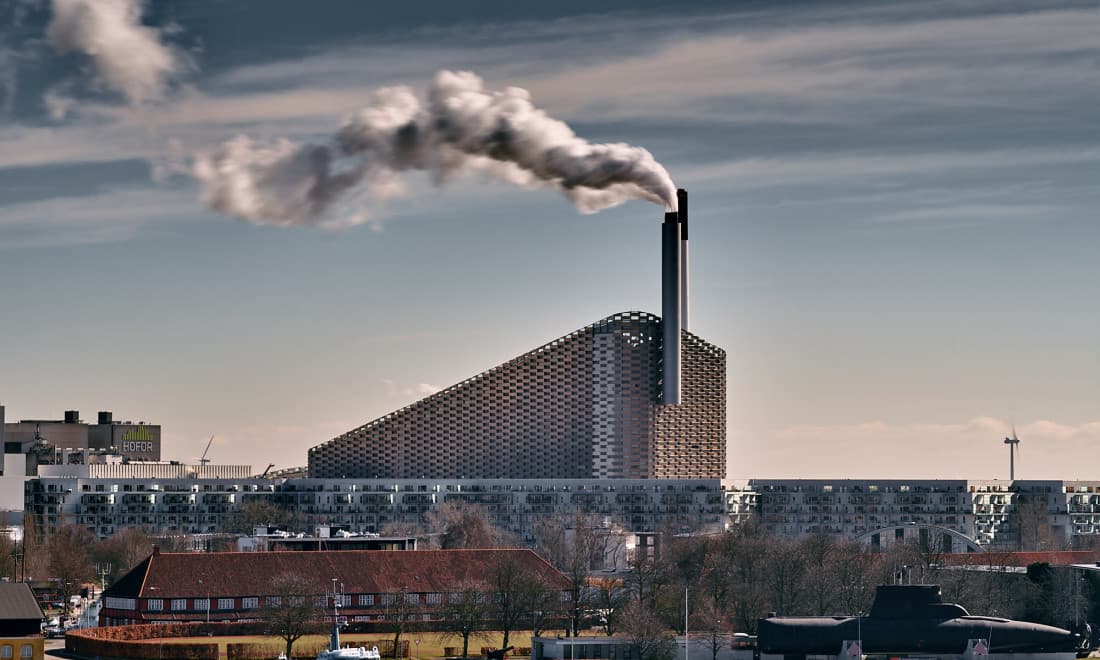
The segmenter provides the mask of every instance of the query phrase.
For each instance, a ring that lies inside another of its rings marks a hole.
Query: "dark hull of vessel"
[[[838,654],[845,640],[861,640],[864,654],[922,653],[937,654],[963,654],[970,639],[989,640],[989,653],[1029,653],[1074,651],[1079,643],[1078,636],[1066,630],[1038,624],[980,617],[967,617],[944,620],[876,620],[865,616],[859,624],[856,618],[808,617],[773,617],[759,621],[758,644],[761,652],[773,654]]]
[[[971,616],[960,606],[941,602],[938,586],[891,585],[879,587],[870,614],[859,617],[770,617],[759,620],[758,645],[761,652],[769,654],[839,654],[844,641],[860,640],[863,654],[900,654],[904,653],[963,654],[970,639],[984,639],[990,653],[1047,653],[1076,651],[1081,641],[1080,635],[1052,626],[991,617]]]

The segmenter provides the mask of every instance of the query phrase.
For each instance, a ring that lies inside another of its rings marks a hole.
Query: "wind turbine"
[[[1015,481],[1014,464],[1014,460],[1019,452],[1019,445],[1020,441],[1017,437],[1014,425],[1013,428],[1012,438],[1004,438],[1004,444],[1009,445],[1010,461],[1010,480]]]

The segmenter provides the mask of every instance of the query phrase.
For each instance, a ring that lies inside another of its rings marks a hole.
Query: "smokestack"
[[[681,300],[681,325],[683,330],[689,330],[689,278],[688,255],[688,199],[686,189],[681,188],[677,190],[678,210],[678,217],[680,226],[681,252],[680,258]]]
[[[663,336],[663,404],[668,405],[678,405],[681,401],[680,374],[681,332],[681,239],[678,212],[666,212],[662,228],[662,314]]]

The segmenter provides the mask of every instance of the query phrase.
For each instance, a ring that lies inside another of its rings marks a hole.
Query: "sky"
[[[214,434],[210,458],[224,464],[304,466],[307,448],[604,317],[625,310],[660,311],[659,235],[663,209],[630,184],[598,214],[553,182],[524,181],[483,158],[377,168],[347,146],[410,106],[419,108],[450,81],[509,100],[558,138],[645,148],[607,148],[639,159],[643,172],[691,191],[692,331],[727,351],[729,478],[1008,478],[1005,435],[1018,432],[1020,478],[1100,479],[1100,176],[1100,11],[1095,2],[632,2],[480,3],[245,0],[176,3],[129,0],[8,0],[0,3],[0,398],[9,419],[59,417],[66,408],[162,424],[164,458],[193,461]]]

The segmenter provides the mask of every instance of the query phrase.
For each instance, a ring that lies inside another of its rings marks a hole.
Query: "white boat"
[[[317,656],[317,660],[340,660],[355,659],[380,660],[380,654],[377,647],[373,645],[370,649],[361,646],[354,647],[330,649],[323,651]]]
[[[381,656],[376,645],[368,649],[362,646],[341,648],[340,632],[341,619],[339,615],[339,609],[342,596],[336,593],[336,582],[334,578],[333,603],[333,624],[330,639],[329,648],[319,653],[316,660],[349,660],[353,659],[370,660],[380,660]]]

